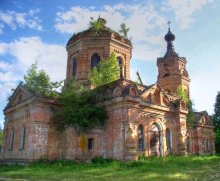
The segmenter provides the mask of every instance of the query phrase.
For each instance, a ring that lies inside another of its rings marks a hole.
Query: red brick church
[[[194,122],[191,128],[187,123],[187,112],[186,103],[177,96],[177,89],[180,84],[189,99],[190,93],[190,79],[186,67],[187,62],[185,58],[178,55],[175,51],[173,45],[175,38],[174,34],[169,29],[165,37],[167,44],[167,49],[164,57],[157,58],[158,74],[157,82],[152,85],[138,85],[130,79],[130,63],[132,55],[132,45],[130,41],[109,28],[105,27],[99,35],[95,35],[93,31],[89,29],[72,36],[66,46],[68,56],[67,60],[66,81],[74,77],[78,84],[87,83],[88,74],[94,66],[114,52],[117,58],[120,68],[121,74],[118,80],[105,86],[105,100],[101,103],[105,106],[108,113],[108,118],[104,127],[98,127],[91,130],[86,135],[78,135],[74,128],[70,127],[65,129],[63,132],[59,132],[51,122],[52,111],[51,107],[60,107],[59,102],[47,97],[39,97],[23,85],[19,85],[14,92],[11,99],[4,110],[5,118],[3,143],[0,154],[0,160],[7,162],[27,162],[42,158],[47,159],[90,159],[94,157],[99,156],[121,160],[134,160],[141,156],[158,156],[200,154],[211,154],[215,153],[213,124],[211,119],[206,111],[199,112],[195,112]]]

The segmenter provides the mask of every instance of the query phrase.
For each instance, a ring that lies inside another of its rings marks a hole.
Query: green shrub
[[[91,161],[93,162],[91,163],[98,164],[104,164],[108,163],[113,162],[113,159],[109,158],[104,158],[100,156],[96,157],[94,157]]]

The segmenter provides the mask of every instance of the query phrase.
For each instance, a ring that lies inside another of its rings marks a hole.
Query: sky
[[[217,93],[220,89],[220,31],[219,27],[220,23],[220,18],[219,14],[220,4],[220,0],[128,0],[124,1],[118,0],[61,0],[63,1],[55,0],[0,0],[0,125],[3,127],[4,118],[3,111],[7,103],[7,97],[12,94],[11,89],[14,89],[23,78],[28,68],[37,60],[39,69],[44,69],[49,75],[53,81],[65,80],[67,53],[65,47],[67,42],[71,35],[80,31],[87,29],[91,17],[98,18],[99,15],[107,20],[107,26],[116,31],[120,30],[120,24],[124,23],[131,29],[128,33],[129,38],[131,38],[133,46],[133,52],[131,62],[131,79],[137,80],[135,73],[138,70],[144,83],[147,85],[155,83],[157,79],[157,68],[156,63],[157,57],[163,57],[166,51],[166,43],[163,36],[167,33],[168,27],[167,22],[171,20],[171,31],[175,34],[176,38],[174,45],[176,52],[182,57],[186,57],[187,61],[187,68],[191,81],[190,93],[194,104],[194,108],[198,111],[207,110],[209,114],[213,114],[215,100]]]

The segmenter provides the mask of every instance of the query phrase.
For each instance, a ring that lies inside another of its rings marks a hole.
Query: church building
[[[214,133],[214,127],[211,118],[206,111],[198,112],[194,112],[194,121],[191,126],[187,121],[188,110],[185,102],[178,96],[177,90],[180,85],[189,99],[190,95],[190,78],[186,68],[187,60],[176,53],[174,49],[173,43],[175,36],[169,28],[167,33],[164,38],[167,43],[167,49],[164,56],[157,58],[158,75],[156,84],[150,85],[137,84],[130,79],[130,63],[132,55],[132,45],[130,41],[108,27],[104,27],[100,34],[96,34],[90,29],[78,33],[72,36],[67,43],[66,48],[68,54],[66,74],[66,83],[70,78],[74,78],[78,84],[88,85],[88,88],[92,88],[88,83],[88,75],[92,68],[97,65],[112,53],[116,55],[120,69],[120,75],[119,79],[104,86],[104,90],[105,99],[101,102],[106,108],[108,117],[104,126],[95,128],[83,135],[79,135],[73,127],[69,127],[60,133],[51,122],[51,118],[53,114],[51,107],[61,108],[59,101],[46,97],[39,96],[21,84],[16,89],[4,110],[5,118],[3,143],[0,154],[0,161],[7,162],[30,162],[38,159],[61,160],[89,160],[98,156],[120,160],[137,160],[139,156],[155,156],[203,154],[215,154]]]

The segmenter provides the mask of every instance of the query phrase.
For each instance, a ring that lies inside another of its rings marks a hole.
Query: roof
[[[120,40],[130,45],[132,45],[130,40],[122,36],[117,32],[113,30],[108,27],[104,26],[103,30],[101,31],[99,35],[95,34],[93,30],[91,29],[93,28],[89,28],[81,32],[76,33],[78,34],[73,34],[71,38],[68,41],[66,46],[67,46],[82,38],[89,37],[108,37],[112,35],[110,34],[114,34],[116,39]]]

